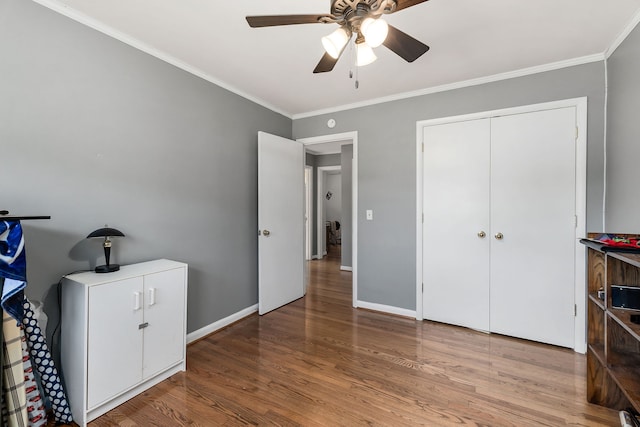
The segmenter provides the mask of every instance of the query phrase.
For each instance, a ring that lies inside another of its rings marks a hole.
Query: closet
[[[575,105],[484,117],[478,116],[439,121],[422,127],[423,152],[422,189],[422,313],[426,319],[567,347],[575,347],[575,258],[577,216],[576,163],[577,113]]]

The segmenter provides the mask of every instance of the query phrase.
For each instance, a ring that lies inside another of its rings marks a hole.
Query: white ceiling
[[[300,14],[329,13],[330,0],[34,0],[44,5],[124,41],[290,117],[301,117],[321,111],[401,96],[438,87],[533,68],[537,70],[557,67],[562,64],[584,63],[601,59],[638,20],[640,0],[431,0],[385,17],[389,23],[430,46],[431,50],[413,63],[406,62],[383,46],[375,50],[379,60],[358,70],[359,89],[355,89],[354,80],[349,78],[350,62],[347,50],[332,72],[321,74],[311,73],[323,54],[320,38],[338,27],[334,24],[312,24],[250,29],[244,17],[248,15]]]

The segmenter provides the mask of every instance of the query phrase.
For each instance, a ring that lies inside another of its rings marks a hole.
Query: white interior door
[[[574,347],[574,275],[576,224],[576,108],[571,107],[492,118],[491,183],[492,228],[491,245],[491,331],[512,336],[568,347]]]
[[[263,314],[304,296],[304,151],[301,143],[259,131],[258,138],[258,177],[259,277],[259,314]]]
[[[489,162],[490,144],[489,119],[482,119],[424,127],[423,222],[423,318],[483,330],[489,330],[489,215]]]

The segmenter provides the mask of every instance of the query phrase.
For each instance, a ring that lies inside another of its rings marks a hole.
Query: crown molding
[[[531,67],[474,79],[412,91],[340,106],[297,114],[293,114],[292,119],[294,120],[322,115],[389,102],[411,98],[425,95],[479,85],[551,71],[594,62],[604,61],[605,57],[603,53],[597,54]]]
[[[611,45],[605,52],[605,58],[609,58],[622,43],[630,34],[636,27],[640,21],[640,8],[636,13],[622,31],[616,38]]]
[[[286,117],[292,119],[291,113],[284,111],[269,103],[261,99],[246,93],[233,86],[214,77],[209,74],[141,41],[92,18],[56,0],[32,0],[32,1],[93,29],[122,42],[130,46],[170,64],[176,67],[216,85],[248,100]]]

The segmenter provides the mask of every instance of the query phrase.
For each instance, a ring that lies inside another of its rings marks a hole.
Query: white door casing
[[[360,304],[358,301],[358,271],[357,267],[358,263],[358,133],[355,131],[344,133],[297,139],[305,145],[321,144],[325,143],[350,140],[353,145],[352,180],[352,306],[357,308]]]
[[[258,250],[259,297],[258,310],[261,315],[302,297],[305,291],[304,276],[304,151],[301,143],[263,132],[258,133]]]

